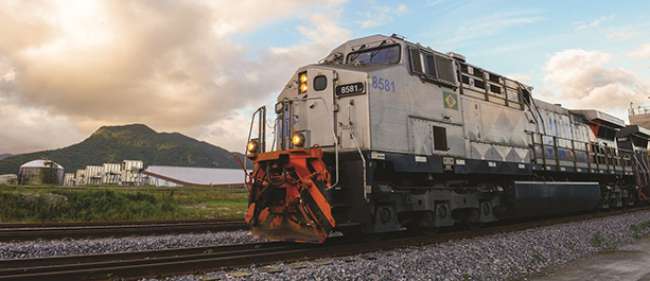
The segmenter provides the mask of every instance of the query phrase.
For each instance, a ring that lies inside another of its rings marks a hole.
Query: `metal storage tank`
[[[62,185],[64,178],[64,167],[53,161],[40,159],[42,160],[33,160],[22,165],[19,169],[18,178],[19,184],[26,185],[40,185],[44,184],[57,185]]]

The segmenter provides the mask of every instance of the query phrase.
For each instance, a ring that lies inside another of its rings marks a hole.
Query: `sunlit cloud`
[[[311,16],[297,18],[314,27],[309,30],[295,30],[304,35],[305,42],[281,47],[303,53],[283,54],[272,51],[273,46],[267,46],[255,60],[246,55],[248,49],[230,37],[254,31],[268,23],[296,17],[306,11],[318,10],[325,14],[335,14],[343,1],[305,1],[291,0],[267,2],[245,0],[236,2],[226,1],[49,1],[45,2],[13,1],[0,3],[0,69],[0,93],[4,100],[0,118],[7,122],[26,117],[14,111],[19,108],[48,120],[57,120],[63,125],[56,127],[62,132],[55,143],[36,138],[41,144],[21,144],[17,130],[2,130],[0,151],[23,151],[38,148],[53,148],[79,140],[79,133],[87,134],[101,125],[144,123],[164,131],[179,131],[205,137],[218,145],[226,139],[243,139],[246,125],[242,123],[241,138],[237,134],[219,135],[202,133],[202,129],[222,122],[234,130],[232,115],[240,109],[271,99],[299,64],[312,63],[325,56],[332,43],[347,37],[349,33],[334,22],[335,16],[326,17],[310,12]],[[51,123],[28,124],[36,130],[45,126],[54,127]],[[239,148],[227,143],[227,149]]]
[[[570,49],[554,53],[546,63],[544,69],[545,95],[550,101],[561,103],[570,108],[588,108],[597,109],[623,117],[630,103],[644,103],[650,93],[650,87],[645,81],[626,69],[607,66],[612,59],[610,54],[599,51],[591,51],[579,49]]]
[[[630,52],[629,55],[631,57],[641,59],[650,59],[650,43],[645,43],[647,44],[644,44],[638,48]]]

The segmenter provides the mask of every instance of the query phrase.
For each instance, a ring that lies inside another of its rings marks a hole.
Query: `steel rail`
[[[240,220],[219,220],[211,221],[207,220],[205,221],[160,222],[149,222],[118,224],[12,224],[0,224],[0,241],[14,241],[40,239],[71,238],[80,238],[120,236],[133,235],[167,234],[172,233],[182,233],[212,231],[226,231],[247,229],[246,225]]]
[[[0,280],[106,280],[119,278],[128,279],[186,273],[204,272],[221,268],[229,268],[258,264],[267,264],[280,261],[287,262],[318,258],[351,255],[410,246],[423,246],[455,240],[466,239],[489,235],[501,234],[540,227],[649,210],[648,206],[607,212],[579,214],[571,216],[548,218],[531,221],[494,224],[478,229],[447,229],[435,234],[430,232],[410,233],[392,233],[388,235],[377,235],[367,236],[360,239],[349,239],[343,238],[333,239],[322,245],[282,243],[278,242],[211,247],[207,247],[96,255],[58,257],[0,261]]]
[[[157,251],[136,252],[111,254],[72,256],[0,261],[0,280],[104,280],[116,278],[134,278],[142,276],[155,276],[166,273],[185,272],[191,272],[207,266],[234,266],[244,264],[253,261],[273,261],[282,256],[289,256],[318,247],[317,245],[311,245],[287,243],[259,243],[257,244],[245,244],[225,246],[172,249]]]

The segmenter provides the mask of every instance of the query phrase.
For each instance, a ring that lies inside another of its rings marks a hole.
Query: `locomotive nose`
[[[331,207],[326,197],[326,192],[330,187],[330,176],[322,159],[322,151],[318,149],[291,149],[260,154],[255,160],[255,167],[247,183],[249,191],[249,205],[245,219],[254,235],[272,241],[288,241],[318,243],[324,242],[335,225],[331,211]]]

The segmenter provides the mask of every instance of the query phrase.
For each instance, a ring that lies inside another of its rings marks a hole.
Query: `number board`
[[[360,83],[356,83],[341,85],[336,87],[335,90],[335,94],[338,96],[344,96],[351,95],[362,94],[366,91],[365,90],[364,84],[359,82]]]

